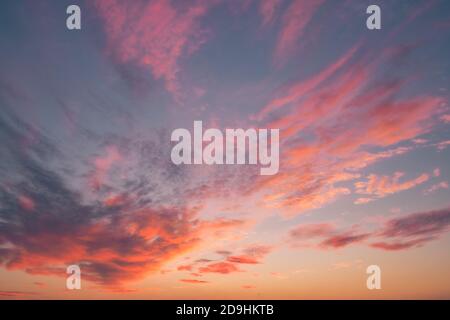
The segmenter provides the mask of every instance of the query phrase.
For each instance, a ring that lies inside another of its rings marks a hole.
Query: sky
[[[81,1],[5,1],[0,8],[0,299],[450,299],[450,110],[449,106],[450,44],[450,1],[281,0],[137,1],[103,0]],[[203,128],[278,128],[280,132],[280,166],[278,174],[263,176],[255,165],[174,165],[171,160],[171,132],[178,128],[192,129],[195,120],[203,121]],[[81,7],[81,30],[66,29],[66,8],[73,3]],[[76,264],[81,269],[81,290],[66,289],[67,266]],[[366,8],[373,3],[381,8],[381,30],[368,30]],[[381,290],[368,290],[366,267],[377,264],[381,271]]]

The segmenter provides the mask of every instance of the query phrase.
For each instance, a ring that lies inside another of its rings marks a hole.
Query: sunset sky
[[[202,0],[174,1],[164,0],[8,1],[0,5],[0,299],[413,299],[450,299],[450,1],[312,0]],[[257,165],[174,165],[171,161],[171,132],[178,127],[192,130],[194,120],[202,120],[204,128],[280,128],[280,171],[274,176],[261,176]],[[81,6],[82,30],[66,29],[66,7],[72,3]],[[66,289],[66,267],[73,264],[81,266],[82,290]],[[372,3],[381,6],[382,30],[367,30],[367,7]],[[381,290],[366,289],[366,267],[377,264],[382,271]]]

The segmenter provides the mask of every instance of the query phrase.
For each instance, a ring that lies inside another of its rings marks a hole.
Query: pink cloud
[[[426,238],[424,239],[420,239],[403,242],[404,241],[388,242],[376,242],[371,244],[370,246],[377,249],[381,249],[387,251],[393,251],[409,249],[418,246],[422,245],[422,244],[430,239]]]
[[[424,144],[428,142],[428,140],[420,138],[416,138],[418,139],[413,139],[412,142],[416,144],[420,144],[418,145]]]
[[[258,116],[261,119],[268,115],[270,112],[288,104],[296,101],[304,95],[317,88],[317,86],[326,80],[347,63],[357,50],[357,46],[352,48],[336,61],[321,71],[317,74],[306,80],[298,81],[283,87],[278,90],[282,92],[263,107]]]
[[[370,233],[357,233],[353,231],[348,231],[343,233],[342,233],[331,236],[321,242],[318,246],[325,248],[331,248],[335,249],[345,247],[354,244],[362,242],[370,237]]]
[[[115,207],[124,204],[126,198],[124,195],[118,194],[117,195],[113,194],[113,195],[108,196],[103,202],[104,205],[108,207]]]
[[[445,140],[447,141],[442,141],[435,144],[435,145],[439,152],[440,151],[445,150],[449,145],[450,147],[450,140]]]
[[[305,224],[297,226],[289,232],[289,241],[296,247],[312,247],[322,249],[336,249],[345,247],[354,244],[363,242],[370,237],[370,233],[362,233],[357,231],[355,227],[344,231],[340,231],[332,224],[328,222],[323,223],[311,224]],[[310,240],[319,241],[314,244],[311,243]]]
[[[273,95],[254,118],[269,127],[280,128],[282,144],[283,171],[273,177],[259,179],[250,192],[265,190],[264,203],[269,207],[282,208],[283,215],[290,216],[321,207],[351,193],[350,189],[336,183],[358,179],[360,170],[375,162],[404,154],[417,148],[417,146],[394,146],[400,142],[412,140],[430,131],[434,123],[434,115],[440,113],[442,98],[433,96],[417,96],[399,99],[397,93],[414,79],[378,81],[373,77],[377,68],[385,63],[385,57],[381,57],[370,63],[365,63],[367,58],[354,55],[364,44],[357,44],[314,76],[282,87]],[[384,189],[384,195],[414,187],[410,183],[421,184],[430,177],[424,174],[418,177],[416,181],[392,181],[390,190]],[[356,203],[367,203],[374,196],[366,196],[356,200]],[[370,152],[374,147],[383,147],[384,151]],[[444,148],[442,143],[439,148]]]
[[[19,195],[18,198],[19,205],[25,210],[29,211],[33,211],[35,208],[35,203],[32,198],[29,197],[24,195]]]
[[[433,170],[433,174],[435,177],[439,177],[441,173],[440,168],[436,168]]]
[[[425,190],[424,193],[426,195],[430,194],[441,189],[449,189],[449,187],[448,182],[444,181],[441,182],[436,184],[435,184]]]
[[[259,7],[259,11],[262,17],[262,25],[265,26],[271,24],[275,18],[277,10],[281,4],[282,0],[267,0],[265,1],[261,1]]]
[[[410,189],[415,187],[429,180],[430,176],[427,174],[422,174],[416,178],[409,180],[401,182],[400,180],[405,174],[401,172],[397,172],[390,176],[380,176],[372,174],[367,177],[367,181],[360,181],[355,183],[356,193],[360,194],[369,195],[374,198],[361,198],[357,200],[356,204],[362,203],[366,203],[372,200],[368,199],[382,198],[388,195],[396,193]]]
[[[323,0],[294,0],[286,10],[282,18],[282,26],[278,38],[274,54],[275,63],[279,65],[283,64],[288,57],[295,53],[297,43],[304,33],[305,29],[309,23],[319,7],[323,2]]]
[[[200,28],[199,19],[205,15],[208,9],[208,2],[197,2],[192,5],[185,5],[182,9],[175,8],[169,0],[158,0],[149,2],[108,0],[95,1],[95,7],[103,21],[108,43],[107,51],[120,63],[132,63],[150,70],[155,78],[164,80],[166,89],[177,98],[181,95],[178,75],[180,68],[179,61],[182,56],[190,54],[194,51],[206,40],[205,31]]]
[[[446,115],[441,116],[441,120],[445,122],[446,123],[450,123],[450,114],[446,114]]]
[[[353,202],[355,203],[353,204],[365,204],[373,201],[376,199],[370,198],[359,198]]]
[[[290,231],[290,237],[297,239],[307,239],[326,236],[333,232],[335,230],[335,226],[330,223],[319,223],[315,224],[303,224],[298,226]]]
[[[227,274],[231,273],[238,272],[240,271],[238,267],[234,264],[229,262],[219,262],[215,263],[212,263],[204,267],[200,267],[199,270],[200,273],[214,273]]]
[[[116,146],[113,145],[106,148],[104,155],[93,158],[94,167],[94,171],[90,179],[91,186],[97,191],[105,181],[107,177],[109,171],[113,165],[120,161],[122,157]]]
[[[362,232],[358,231],[358,226],[354,226],[346,230],[339,231],[334,228],[328,223],[301,225],[291,230],[287,241],[296,248],[302,248],[306,247],[320,249],[340,249],[355,244],[366,244],[370,247],[389,251],[409,249],[422,246],[428,242],[435,240],[450,230],[450,209],[446,209],[408,214],[400,217],[387,220],[383,218],[379,221],[383,224],[378,229],[372,232]],[[313,245],[307,240],[317,240],[317,237],[320,240]]]
[[[445,209],[411,214],[389,220],[385,223],[383,227],[375,236],[383,238],[383,240],[372,243],[370,247],[391,251],[406,249],[423,246],[427,242],[438,239],[442,235],[450,230],[450,209]]]
[[[392,219],[386,222],[385,226],[381,233],[382,236],[389,237],[403,237],[426,236],[435,235],[447,231],[450,224],[450,209],[444,209],[442,210],[418,213],[403,216],[403,217]]]
[[[264,257],[271,252],[273,248],[269,246],[261,245],[253,245],[248,247],[244,250],[243,254],[237,255],[230,255],[227,257],[227,261],[235,263],[246,264],[259,264]]]

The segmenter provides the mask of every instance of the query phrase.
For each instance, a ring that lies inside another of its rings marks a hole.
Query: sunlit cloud
[[[281,18],[282,22],[282,27],[279,34],[274,54],[274,59],[276,64],[283,64],[287,58],[294,54],[297,46],[305,29],[318,8],[323,2],[323,0],[306,1],[302,0],[294,0],[286,10]]]
[[[399,262],[407,254],[419,275],[424,260],[417,248],[434,245],[426,258],[439,260],[438,269],[449,263],[443,258],[449,229],[448,192],[448,95],[446,74],[448,29],[442,17],[443,4],[435,2],[403,8],[397,4],[385,4],[400,21],[387,20],[380,32],[365,29],[363,4],[353,2],[290,0],[246,1],[143,1],[97,0],[83,6],[83,30],[78,33],[61,32],[55,10],[47,12],[34,2],[27,5],[42,18],[39,24],[12,14],[1,54],[0,97],[0,270],[5,278],[0,296],[6,298],[35,298],[59,295],[54,283],[64,283],[68,264],[78,264],[82,270],[83,290],[80,297],[110,295],[199,297],[198,292],[215,298],[230,290],[247,298],[266,293],[267,283],[275,283],[274,298],[285,292],[298,292],[297,277],[313,288],[315,279],[328,279],[320,272],[358,268],[377,250],[376,257],[394,273],[392,255],[383,251],[395,251]],[[243,165],[174,165],[170,160],[172,129],[191,126],[194,120],[201,120],[211,128],[280,128],[280,170],[275,176],[261,176],[254,167]],[[421,291],[428,297],[444,291],[434,283]],[[17,12],[18,3],[5,4],[7,14]],[[350,284],[348,290],[358,296],[360,290]],[[440,37],[427,36],[439,30]]]
[[[422,174],[416,178],[409,180],[404,181],[400,181],[404,176],[404,172],[397,172],[390,176],[379,176],[372,174],[368,176],[366,181],[360,181],[355,183],[356,193],[366,195],[372,196],[372,198],[360,198],[355,201],[355,204],[361,204],[369,202],[373,200],[385,197],[389,195],[410,189],[415,187],[429,180],[430,176],[429,174]]]
[[[199,26],[198,20],[206,14],[209,6],[208,2],[198,2],[182,9],[175,7],[170,1],[162,0],[147,2],[125,2],[113,0],[106,1],[96,1],[94,5],[103,21],[108,43],[107,51],[120,63],[132,63],[151,71],[155,79],[163,79],[165,87],[178,100],[182,95],[179,79],[180,66],[179,61],[182,56],[192,54],[207,38],[207,32]]]

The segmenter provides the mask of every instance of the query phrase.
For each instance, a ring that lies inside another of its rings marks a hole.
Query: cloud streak
[[[126,64],[131,63],[151,71],[155,79],[163,79],[166,88],[176,99],[180,99],[182,94],[178,75],[180,71],[180,60],[183,56],[191,54],[205,42],[207,33],[199,26],[199,19],[203,17],[208,10],[208,2],[199,2],[177,9],[169,0],[160,0],[148,2],[142,2],[138,1],[128,2],[113,0],[106,1],[95,1],[95,7],[103,22],[108,44],[107,52],[111,53],[118,63]]]
[[[274,53],[274,60],[277,65],[285,63],[286,59],[296,52],[295,50],[299,40],[304,33],[305,29],[320,6],[323,2],[323,0],[315,0],[311,1],[299,0],[294,0],[286,10],[281,19],[282,21],[282,26],[277,41]]]
[[[404,250],[422,246],[429,242],[437,239],[450,231],[450,209],[446,208],[441,210],[421,212],[405,215],[404,216],[387,220],[377,229],[369,232],[363,232],[359,231],[359,227],[355,226],[347,230],[338,230],[332,223],[302,224],[292,229],[289,233],[287,240],[290,245],[297,248],[338,249],[357,244],[363,244],[372,248],[389,251]]]
[[[401,182],[400,183],[400,179],[404,177],[405,174],[402,172],[397,172],[390,176],[378,176],[374,174],[369,175],[366,181],[360,181],[355,183],[356,193],[365,195],[369,195],[374,198],[360,198],[355,201],[355,204],[359,204],[366,203],[371,201],[375,198],[382,198],[386,196],[413,188],[424,183],[430,179],[430,175],[425,173],[413,179]]]

